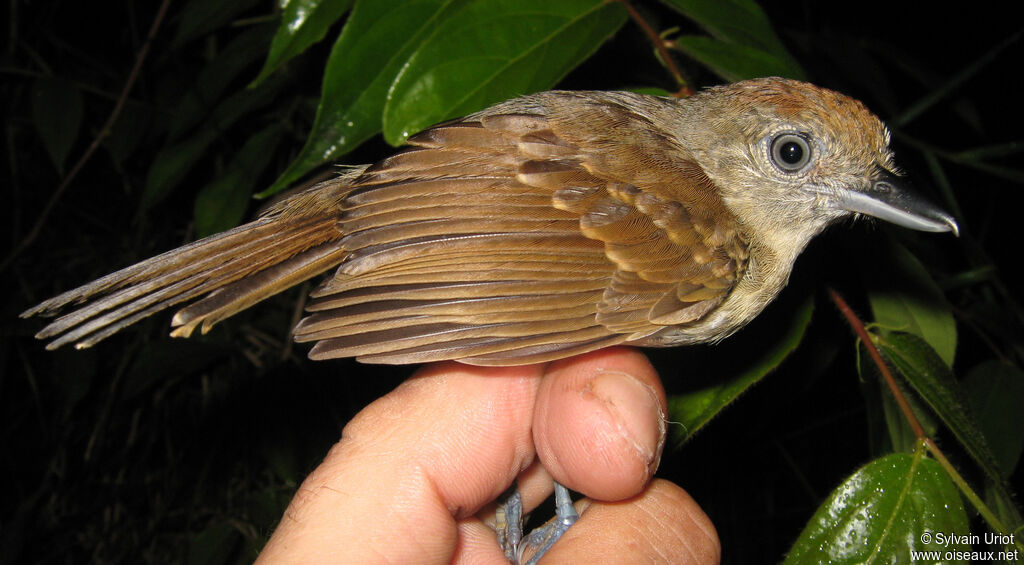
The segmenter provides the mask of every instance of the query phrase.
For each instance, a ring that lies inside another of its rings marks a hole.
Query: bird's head
[[[795,255],[828,224],[852,214],[867,215],[913,229],[938,232],[957,231],[957,225],[951,216],[909,190],[898,173],[889,145],[890,135],[883,123],[857,100],[810,84],[778,78],[744,81],[707,90],[686,101],[703,127],[679,136],[720,190],[726,205],[732,210],[754,242],[764,244],[785,255]]]

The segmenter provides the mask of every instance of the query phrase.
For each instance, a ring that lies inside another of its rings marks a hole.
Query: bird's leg
[[[524,547],[537,547],[536,551],[525,565],[535,565],[539,560],[566,531],[578,520],[579,516],[575,509],[568,489],[556,481],[554,485],[556,512],[556,518],[548,524],[531,532],[524,541]]]
[[[498,539],[507,559],[514,564],[519,564],[523,554],[527,548],[537,548],[525,565],[535,565],[540,559],[565,532],[578,520],[579,516],[573,505],[569,490],[558,482],[554,482],[556,513],[555,520],[548,524],[535,530],[524,538],[522,532],[522,499],[518,489],[514,490],[497,510],[496,525]]]
[[[498,505],[495,520],[495,528],[499,545],[503,550],[506,558],[512,563],[519,563],[518,551],[522,540],[523,517],[522,512],[523,508],[521,495],[516,485],[513,484],[504,502]]]

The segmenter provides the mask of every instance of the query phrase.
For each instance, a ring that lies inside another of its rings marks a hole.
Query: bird
[[[351,357],[366,363],[408,364],[453,360],[469,364],[505,366],[547,362],[619,344],[656,347],[718,342],[754,319],[785,288],[797,258],[815,236],[846,217],[872,217],[918,231],[959,233],[955,218],[911,190],[896,165],[886,126],[860,102],[837,92],[795,80],[770,77],[711,87],[682,100],[627,92],[551,91],[521,96],[411,136],[405,149],[374,164],[355,167],[278,202],[256,220],[148,259],[26,309],[21,317],[58,316],[35,335],[53,349],[68,344],[84,349],[155,313],[184,303],[172,317],[173,337],[208,331],[217,323],[285,289],[329,271],[306,305],[307,314],[292,331],[296,342],[315,342],[308,354],[314,360]],[[525,546],[534,547],[533,564],[576,520],[567,488],[555,483],[557,522],[523,539],[517,494],[507,501],[497,534],[509,559],[516,563]]]
[[[173,336],[187,337],[198,327],[204,334],[218,322],[278,292],[333,269],[312,295],[293,334],[297,342],[315,342],[308,355],[313,359],[352,357],[367,363],[406,364],[450,360],[479,365],[516,365],[549,361],[619,344],[658,347],[720,341],[751,321],[784,289],[798,255],[824,228],[850,215],[874,217],[916,230],[958,233],[953,217],[908,189],[894,162],[888,129],[862,103],[839,93],[803,82],[773,77],[711,87],[683,100],[625,92],[549,91],[520,97],[430,128],[408,139],[408,148],[373,165],[354,167],[277,203],[255,221],[153,257],[26,309],[21,317],[61,315],[36,334],[51,350],[69,343],[84,349],[157,311],[188,302],[172,316]]]

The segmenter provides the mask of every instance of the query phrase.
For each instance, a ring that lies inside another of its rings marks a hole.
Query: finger
[[[639,496],[616,503],[590,502],[581,517],[551,549],[545,556],[544,563],[584,563],[590,561],[613,563],[664,563],[698,565],[709,565],[720,563],[721,550],[716,530],[708,517],[685,491],[669,481],[655,479]]]
[[[539,460],[554,478],[571,489],[598,500],[620,500],[640,493],[658,467],[666,435],[666,400],[664,390],[653,367],[640,352],[628,348],[611,348],[553,363],[548,366],[538,394],[534,423],[534,439]]]
[[[530,430],[536,393],[544,365],[507,368],[485,368],[446,363],[427,367],[390,394],[368,406],[345,427],[340,442],[333,447],[323,463],[305,480],[259,560],[263,563],[449,562],[457,540],[456,519],[473,514],[483,505],[499,496],[534,457]]]

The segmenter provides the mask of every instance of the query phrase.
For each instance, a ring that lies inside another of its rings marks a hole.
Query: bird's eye
[[[772,140],[770,147],[770,155],[773,163],[783,171],[789,173],[798,172],[810,162],[812,154],[811,147],[805,136],[792,133],[785,133],[779,135]]]

